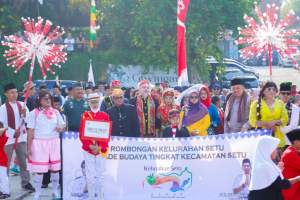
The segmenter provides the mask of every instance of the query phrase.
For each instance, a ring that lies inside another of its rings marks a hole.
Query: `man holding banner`
[[[80,139],[82,143],[82,147],[84,156],[86,172],[88,191],[89,200],[104,200],[104,191],[103,186],[104,182],[104,178],[103,174],[105,165],[106,155],[108,151],[108,142],[110,138],[111,130],[111,122],[109,116],[104,112],[100,112],[100,97],[98,93],[93,93],[88,96],[88,102],[91,111],[84,112],[81,118],[79,131],[80,133]]]

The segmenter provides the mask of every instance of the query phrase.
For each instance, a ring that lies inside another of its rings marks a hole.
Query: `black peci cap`
[[[245,85],[244,80],[241,78],[233,78],[231,81],[231,86],[240,85]]]
[[[300,128],[296,129],[295,129],[287,133],[287,136],[290,141],[291,142],[292,142],[296,140],[300,140]]]
[[[3,89],[4,89],[4,92],[8,92],[6,91],[13,89],[17,89],[14,83],[9,83],[5,85]]]

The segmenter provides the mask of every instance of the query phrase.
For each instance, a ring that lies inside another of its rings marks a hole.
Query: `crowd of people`
[[[260,129],[270,129],[275,140],[277,152],[273,159],[275,164],[284,163],[283,174],[286,182],[293,178],[290,184],[285,184],[284,188],[288,188],[282,193],[285,200],[296,200],[300,199],[300,173],[300,145],[300,129],[297,129],[300,121],[300,95],[296,87],[289,82],[280,83],[279,89],[274,82],[269,81],[262,84],[260,88],[247,90],[242,79],[236,78],[231,81],[231,89],[222,89],[217,85],[209,86],[199,84],[188,87],[170,87],[165,83],[152,85],[148,80],[143,80],[138,83],[136,88],[124,88],[119,80],[113,80],[110,84],[100,83],[96,86],[88,85],[84,88],[81,82],[77,82],[68,89],[68,93],[63,95],[59,84],[50,90],[46,85],[41,85],[38,89],[33,82],[25,83],[24,88],[29,88],[29,97],[24,105],[25,95],[18,97],[18,91],[15,85],[11,83],[4,86],[5,103],[0,107],[0,176],[1,180],[0,199],[10,198],[10,193],[7,174],[14,150],[20,169],[22,188],[35,193],[34,199],[40,199],[41,187],[46,187],[51,181],[53,197],[59,199],[59,191],[61,163],[60,150],[60,132],[69,131],[79,132],[84,154],[89,195],[89,199],[104,199],[103,182],[103,176],[101,176],[108,147],[103,148],[103,144],[82,137],[83,133],[83,121],[90,119],[95,119],[112,122],[111,136],[134,137],[186,137],[225,134]],[[32,187],[30,181],[30,172],[34,174]],[[257,190],[257,186],[252,186],[253,190]],[[277,173],[274,181],[279,177]]]

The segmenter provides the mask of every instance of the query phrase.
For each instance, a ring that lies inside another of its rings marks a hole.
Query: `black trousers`
[[[48,185],[51,181],[50,182],[51,172],[46,172],[48,173],[44,173],[43,176],[42,185]],[[62,172],[60,169],[59,174],[59,182],[61,186],[62,184]]]

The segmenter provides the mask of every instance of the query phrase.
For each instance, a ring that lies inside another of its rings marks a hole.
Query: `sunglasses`
[[[275,87],[270,87],[266,88],[266,91],[271,92],[271,91],[276,92],[277,91]]]
[[[292,93],[288,92],[281,92],[282,95],[290,95]]]

